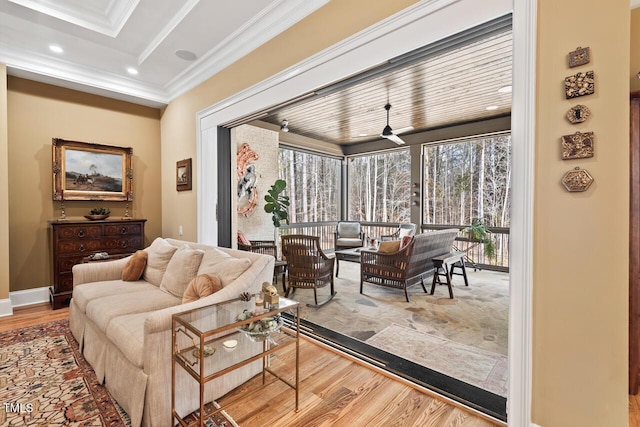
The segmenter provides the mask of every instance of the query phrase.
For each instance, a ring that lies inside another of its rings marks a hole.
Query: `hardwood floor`
[[[486,420],[479,416],[385,375],[304,338],[300,346],[300,397],[299,412],[295,412],[294,392],[280,381],[274,382],[267,381],[266,387],[262,385],[261,377],[257,377],[219,400],[219,401],[242,427],[263,426],[381,426],[396,425],[400,426],[463,427],[497,427],[505,424]],[[9,330],[68,318],[68,308],[53,311],[47,303],[14,309],[14,315],[0,318],[0,332]],[[629,396],[629,427],[640,427],[640,396]],[[272,366],[278,373],[278,365],[290,366],[294,355],[292,346],[292,351],[279,353],[271,360]]]

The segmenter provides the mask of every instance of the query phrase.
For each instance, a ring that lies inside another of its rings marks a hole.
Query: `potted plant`
[[[289,197],[282,194],[286,187],[286,181],[279,179],[275,181],[275,182],[267,192],[264,198],[266,202],[264,208],[265,212],[272,214],[272,220],[275,227],[280,227],[282,221],[289,225],[288,214],[288,208],[290,204]]]
[[[495,242],[491,239],[490,235],[491,233],[481,220],[477,218],[472,220],[472,224],[463,229],[462,232],[467,233],[469,240],[477,241],[483,244],[484,246],[485,253],[488,258],[494,258],[496,254],[496,249]]]

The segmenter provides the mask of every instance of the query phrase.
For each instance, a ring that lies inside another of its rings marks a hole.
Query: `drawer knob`
[[[83,229],[79,229],[77,233],[77,236],[80,237],[84,237],[85,233],[85,230]]]
[[[127,241],[121,241],[120,244],[121,248],[126,248],[128,245]]]
[[[79,247],[79,251],[82,252],[84,252],[86,249],[84,245],[85,244],[81,244]]]
[[[120,231],[121,231],[121,234],[127,234],[127,229],[126,227],[122,227]]]

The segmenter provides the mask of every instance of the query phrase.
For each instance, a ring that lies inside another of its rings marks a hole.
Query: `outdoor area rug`
[[[69,329],[68,319],[0,333],[0,405],[0,426],[48,426],[115,427],[130,426],[130,421],[127,415],[112,398],[104,386],[98,383],[94,371],[81,355],[78,346]],[[222,415],[217,415],[206,421],[205,425],[213,427],[238,426],[226,413]]]
[[[508,368],[508,360],[505,356],[456,342],[424,332],[395,324],[392,324],[368,339],[366,343],[411,361],[428,367],[434,370],[502,396],[506,396],[507,390]]]

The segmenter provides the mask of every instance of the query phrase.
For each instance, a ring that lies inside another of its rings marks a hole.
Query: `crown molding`
[[[137,6],[140,0],[109,0],[106,10],[100,11],[89,8],[69,8],[64,6],[61,2],[53,0],[8,0],[11,2],[19,5],[70,23],[89,30],[114,38],[117,36]]]
[[[215,49],[209,52],[198,61],[174,78],[165,86],[168,100],[172,100],[198,85],[290,27],[329,2],[329,0],[282,0],[272,3],[259,14],[242,26],[229,36]]]
[[[640,7],[640,0],[630,0],[630,8],[633,9]]]

